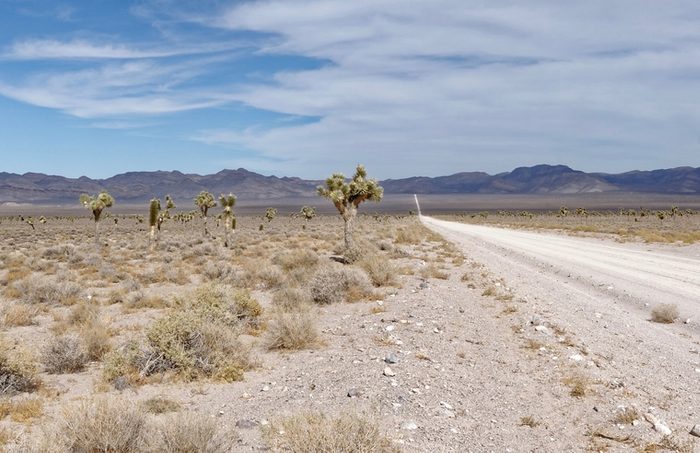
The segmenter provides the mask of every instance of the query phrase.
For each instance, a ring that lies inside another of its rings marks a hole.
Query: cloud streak
[[[80,63],[80,68],[39,70],[13,80],[0,76],[0,94],[25,103],[58,110],[81,118],[98,119],[90,124],[123,127],[138,123],[138,117],[243,104],[252,112],[273,112],[308,121],[273,121],[266,117],[253,127],[205,128],[178,132],[197,143],[260,157],[259,169],[274,173],[318,177],[333,169],[350,169],[358,162],[365,162],[384,178],[419,173],[433,175],[471,169],[498,172],[519,165],[562,162],[586,170],[618,170],[700,164],[697,126],[700,116],[695,93],[700,92],[700,3],[687,0],[672,0],[662,3],[631,0],[564,3],[545,0],[489,2],[458,0],[411,2],[404,0],[269,0],[232,3],[216,10],[176,11],[177,3],[167,3],[160,22],[157,7],[139,7],[141,17],[164,24],[177,40],[157,44],[92,40],[25,39],[8,46],[3,58],[13,64],[47,61]],[[269,67],[256,68],[261,77],[243,77],[235,61],[242,56],[269,59]],[[288,62],[291,56],[319,61],[312,70]],[[192,27],[197,27],[197,40],[189,39]]]

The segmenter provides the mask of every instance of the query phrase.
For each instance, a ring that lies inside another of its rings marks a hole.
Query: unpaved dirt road
[[[424,223],[447,238],[457,242],[467,241],[472,245],[501,252],[505,255],[516,256],[525,267],[531,265],[533,273],[548,274],[569,280],[586,295],[591,295],[604,288],[605,299],[613,298],[629,303],[633,308],[641,309],[661,303],[676,304],[682,313],[689,317],[700,314],[700,257],[689,248],[679,248],[662,251],[655,247],[637,244],[620,244],[593,238],[582,238],[449,222],[427,217],[422,217]]]
[[[422,216],[423,224],[458,246],[468,258],[501,279],[494,290],[510,292],[514,297],[501,303],[509,310],[514,331],[544,344],[538,353],[543,365],[532,376],[545,387],[523,387],[521,394],[522,412],[531,411],[557,433],[551,437],[570,436],[574,444],[556,444],[534,449],[540,451],[698,451],[700,444],[689,432],[694,425],[700,424],[700,273],[700,247],[616,242],[608,239],[570,236],[463,224]],[[569,401],[567,411],[557,410],[553,404],[541,405],[547,387],[556,388],[557,382],[566,382],[566,376],[578,373],[590,382],[591,392]],[[650,322],[651,309],[662,303],[677,304],[681,318],[671,325]],[[623,408],[632,408],[638,419],[634,426],[620,422],[617,416]],[[645,415],[662,422],[673,434],[664,438],[664,428],[645,421]],[[494,332],[492,341],[507,334]]]

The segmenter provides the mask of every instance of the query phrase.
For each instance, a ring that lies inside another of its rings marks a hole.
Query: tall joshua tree
[[[344,221],[344,239],[346,249],[352,249],[354,245],[352,234],[352,229],[359,205],[363,202],[368,200],[377,202],[381,201],[383,194],[383,188],[373,179],[367,179],[367,173],[363,165],[358,165],[356,169],[355,173],[350,181],[346,182],[344,175],[340,173],[335,173],[325,181],[325,187],[319,186],[317,189],[319,195],[332,201]]]
[[[80,203],[92,212],[95,228],[95,240],[98,245],[99,243],[99,223],[102,213],[105,209],[113,206],[114,200],[112,196],[106,191],[103,191],[94,197],[87,194],[82,194],[79,199]]]
[[[305,224],[301,227],[306,230],[306,226],[310,220],[314,218],[316,216],[316,212],[314,207],[304,205],[301,209],[299,213],[305,220]]]
[[[223,209],[222,217],[224,221],[225,233],[225,241],[224,245],[228,248],[230,243],[229,239],[231,231],[235,232],[236,224],[236,218],[233,212],[233,208],[236,202],[236,196],[230,193],[227,197],[221,193],[219,201]]]
[[[204,220],[204,235],[208,237],[209,233],[207,227],[207,220],[208,210],[216,206],[216,202],[212,194],[206,191],[201,191],[194,200],[195,204],[199,209],[202,216]]]
[[[165,200],[166,209],[162,211],[160,199],[152,198],[150,202],[149,213],[150,239],[152,243],[158,239],[162,225],[165,221],[171,218],[170,213],[170,209],[174,209],[176,207],[173,200],[170,195],[166,195]]]
[[[267,221],[269,223],[276,217],[278,212],[276,208],[269,207],[271,208],[267,208],[264,217]]]

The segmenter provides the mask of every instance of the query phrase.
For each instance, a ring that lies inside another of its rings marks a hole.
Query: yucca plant
[[[205,237],[210,235],[207,228],[208,210],[216,206],[216,202],[212,194],[206,191],[201,191],[194,200],[195,204],[199,209],[202,217],[204,221],[204,233]]]
[[[303,206],[300,211],[299,213],[305,220],[305,224],[303,225],[303,229],[306,229],[306,224],[312,219],[316,216],[316,211],[314,207],[308,206]]]
[[[174,209],[176,207],[173,200],[170,195],[166,195],[165,199],[166,209],[162,211],[160,199],[155,198],[151,199],[149,209],[150,241],[153,243],[158,240],[162,225],[165,221],[171,218],[170,213],[170,209]]]
[[[267,221],[269,224],[277,215],[277,209],[275,208],[269,207],[271,208],[267,208],[264,217]]]
[[[344,240],[346,249],[351,250],[354,245],[352,234],[353,223],[357,215],[358,208],[361,203],[368,200],[377,202],[381,201],[383,194],[383,188],[373,179],[367,179],[367,173],[363,165],[358,165],[352,179],[347,183],[342,173],[335,173],[325,181],[326,187],[320,186],[317,189],[319,195],[332,201],[344,221]]]
[[[95,242],[99,245],[99,223],[102,213],[105,209],[113,206],[114,202],[114,199],[107,191],[103,191],[94,197],[87,194],[82,194],[79,200],[81,204],[92,212],[95,228]]]
[[[236,196],[230,193],[229,193],[228,197],[221,193],[219,201],[223,209],[222,216],[224,222],[225,234],[224,246],[228,248],[230,244],[229,240],[231,232],[235,232],[236,224],[236,218],[233,212],[233,208],[236,202]]]

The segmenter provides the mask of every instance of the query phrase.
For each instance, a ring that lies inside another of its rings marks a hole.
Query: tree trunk
[[[95,220],[95,241],[96,245],[100,246],[99,229],[99,221]]]
[[[207,216],[203,216],[204,224],[204,236],[207,237],[209,236],[209,233],[207,227]]]
[[[149,239],[151,250],[154,250],[156,245],[157,233],[155,224],[154,226],[150,226],[150,232]]]
[[[346,249],[352,249],[354,246],[354,241],[352,235],[352,231],[354,222],[357,212],[357,208],[352,206],[348,208],[347,213],[343,217],[345,223],[344,226],[344,237],[345,245]]]
[[[225,242],[224,244],[227,249],[229,246],[229,237],[231,229],[231,219],[227,218],[224,219],[225,225]]]

